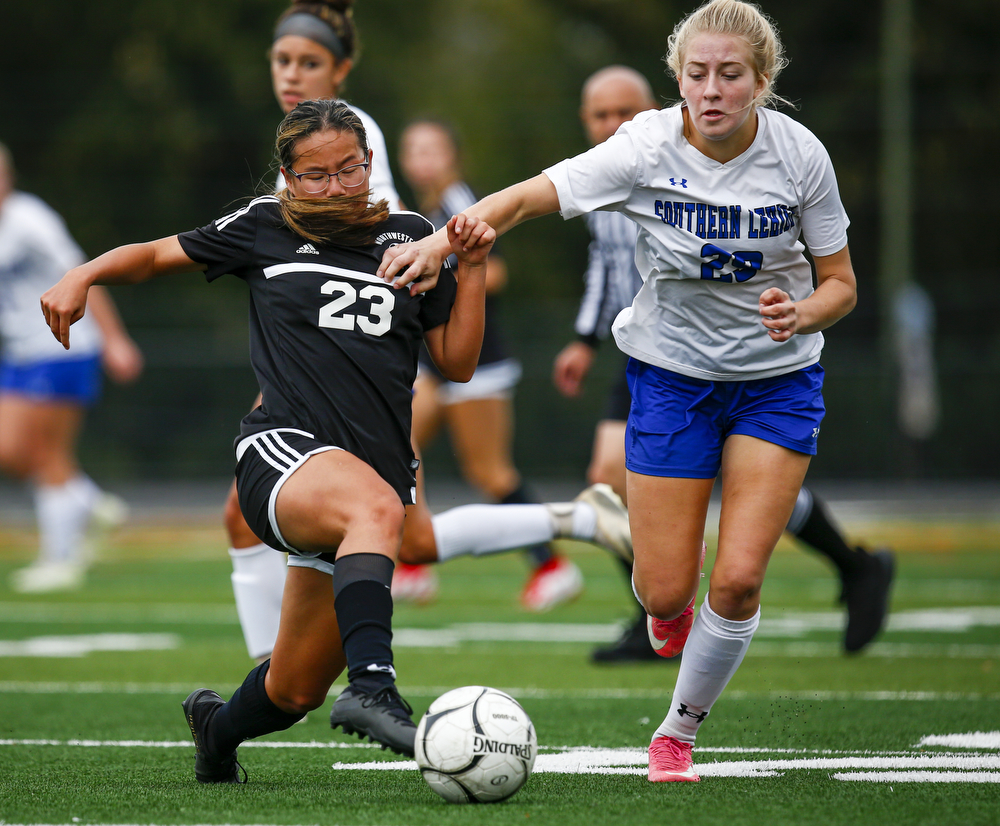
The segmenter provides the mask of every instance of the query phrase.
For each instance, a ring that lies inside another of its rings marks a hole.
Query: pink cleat
[[[676,739],[668,736],[661,736],[654,739],[649,747],[649,759],[648,778],[650,782],[673,782],[678,781],[699,782],[700,778],[695,772],[693,764],[691,744]]]
[[[670,658],[676,656],[681,653],[688,637],[693,623],[696,595],[680,615],[675,619],[668,621],[659,620],[650,615],[647,618],[647,631],[651,646],[661,657]],[[707,547],[703,541],[699,570],[703,567],[707,551]]]

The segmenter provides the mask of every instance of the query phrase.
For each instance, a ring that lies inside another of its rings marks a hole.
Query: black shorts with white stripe
[[[314,557],[318,555],[298,550],[286,543],[278,527],[274,509],[277,496],[283,484],[310,456],[326,451],[341,449],[316,440],[310,433],[294,429],[282,428],[260,432],[246,437],[237,444],[236,482],[241,510],[251,530],[265,543],[271,547],[297,556]],[[332,564],[335,560],[335,554],[319,554],[318,557]]]

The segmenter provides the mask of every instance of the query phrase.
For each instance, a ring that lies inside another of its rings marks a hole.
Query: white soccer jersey
[[[383,133],[372,117],[359,108],[342,100],[357,115],[365,128],[369,148],[373,153],[372,163],[369,180],[371,200],[374,202],[383,199],[387,200],[390,211],[400,210],[400,197],[395,187],[389,162],[387,149]],[[279,172],[275,191],[279,192],[286,187],[284,178]]]
[[[60,216],[38,197],[15,190],[0,205],[0,354],[5,361],[16,364],[86,357],[101,351],[100,331],[88,314],[73,325],[73,347],[69,352],[55,339],[46,323],[40,307],[40,296],[70,269],[84,262],[85,256],[68,232]]]
[[[772,341],[761,323],[758,298],[768,287],[777,286],[799,301],[813,292],[812,268],[803,253],[806,244],[814,256],[830,255],[846,247],[848,219],[841,202],[833,168],[825,148],[808,129],[775,110],[760,109],[757,134],[749,149],[725,165],[703,155],[684,138],[682,111],[678,107],[641,113],[603,144],[545,170],[556,189],[564,219],[596,210],[620,211],[639,225],[635,261],[644,283],[635,299],[616,319],[613,331],[620,349],[639,360],[704,380],[753,380],[782,374],[817,363],[823,344],[822,334],[796,335],[782,343]]]

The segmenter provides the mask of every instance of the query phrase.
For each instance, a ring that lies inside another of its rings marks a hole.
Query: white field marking
[[[920,740],[917,746],[941,746],[951,748],[986,749],[1000,750],[1000,731],[985,732],[978,731],[970,733],[926,736]]]
[[[697,771],[701,777],[766,778],[797,770],[845,771],[832,775],[833,779],[890,782],[898,776],[901,782],[1000,782],[1000,753],[974,755],[949,753],[916,755],[900,753],[863,752],[841,757],[829,756],[834,753],[822,750],[825,756],[719,761],[696,761]],[[645,748],[558,747],[554,754],[541,747],[533,771],[540,773],[606,775],[643,775],[647,772],[648,754]],[[0,746],[50,746],[143,748],[191,748],[191,741],[0,740]],[[377,749],[377,744],[327,742],[323,741],[298,742],[265,741],[244,743],[240,748],[259,748]],[[361,762],[338,762],[331,765],[334,770],[416,771],[415,761],[390,758],[385,760]],[[731,747],[724,750],[729,753],[759,753],[768,751],[762,748],[744,749]],[[699,748],[694,749],[698,757],[723,750]],[[776,749],[775,752],[787,753],[796,750]],[[813,754],[813,750],[799,750],[799,753]]]
[[[854,700],[868,701],[967,702],[1000,700],[1000,693],[864,691],[759,691],[729,690],[723,696],[732,700],[800,701],[820,702]],[[195,686],[191,683],[44,682],[21,681],[0,681],[0,693],[47,694],[150,694],[187,695]],[[671,696],[670,689],[621,689],[609,688],[549,689],[530,687],[494,686],[500,690],[517,698],[558,701],[572,699],[619,700],[640,700],[649,699],[667,701]],[[403,686],[402,693],[406,696],[435,698],[456,686]],[[217,690],[224,694],[231,693],[239,687],[239,683],[216,685]],[[338,694],[345,686],[336,683],[331,689],[330,696]]]
[[[95,748],[188,748],[193,746],[192,740],[172,741],[108,740],[87,740],[79,739],[61,740],[39,739],[0,739],[0,746],[53,746]],[[239,748],[300,749],[381,749],[380,744],[312,740],[303,742],[287,741],[247,741],[241,744]]]
[[[1000,772],[975,772],[919,771],[905,772],[896,771],[892,772],[854,772],[834,773],[831,778],[842,781],[858,781],[884,783],[1000,783]]]
[[[975,627],[1000,627],[1000,606],[964,606],[958,607],[926,609],[891,613],[886,626],[889,631],[932,631],[942,633],[963,633]],[[755,637],[776,637],[781,638],[800,637],[817,630],[841,630],[845,621],[842,612],[802,612],[792,611],[770,612],[765,605]]]
[[[974,644],[920,643],[903,643],[875,642],[865,649],[865,658],[900,659],[925,658],[944,659],[952,658],[993,659],[1000,658],[1000,645]],[[763,641],[754,641],[748,650],[747,657],[820,658],[843,658],[840,642],[795,642],[783,643]]]
[[[966,777],[972,777],[985,770],[991,773],[1000,769],[1000,755],[969,756],[965,755],[903,755],[881,756],[859,755],[848,757],[812,757],[796,759],[777,759],[703,762],[696,759],[703,749],[695,748],[697,774],[703,777],[773,777],[792,770],[872,769],[877,770],[904,769],[921,771],[943,769],[950,774],[964,772]],[[646,749],[608,749],[578,748],[558,754],[537,754],[534,773],[645,775],[648,769],[648,753]],[[417,769],[415,761],[392,761],[394,762],[334,763],[333,770],[360,770],[406,771]]]
[[[180,647],[181,641],[176,634],[110,634],[59,636],[45,636],[16,641],[0,640],[0,657],[81,657],[97,651],[121,651],[166,650]]]
[[[0,602],[0,622],[21,623],[58,623],[113,624],[120,625],[127,622],[149,624],[159,623],[170,624],[211,624],[238,625],[238,616],[234,605],[195,605],[159,603],[84,604],[26,603]]]

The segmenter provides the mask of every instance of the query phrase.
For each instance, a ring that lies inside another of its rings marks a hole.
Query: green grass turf
[[[840,769],[795,767],[771,777],[705,777],[700,784],[649,784],[642,774],[536,773],[513,799],[489,807],[447,805],[433,794],[414,770],[331,769],[332,764],[400,760],[330,731],[325,719],[330,705],[311,714],[306,723],[260,740],[322,744],[326,748],[240,748],[251,781],[246,787],[205,787],[195,783],[180,702],[191,689],[208,684],[228,696],[250,668],[236,619],[221,536],[178,530],[168,535],[126,534],[95,567],[85,589],[68,595],[20,596],[5,590],[6,574],[28,558],[28,546],[0,535],[0,644],[43,637],[125,633],[176,635],[177,647],[160,650],[91,652],[77,657],[0,656],[0,822],[7,824],[570,824],[664,823],[670,817],[691,824],[995,824],[1000,822],[1000,784],[983,782],[937,783],[844,782],[832,777]],[[1000,730],[1000,638],[996,622],[982,621],[952,632],[916,624],[889,630],[861,657],[840,654],[836,581],[818,558],[783,545],[774,557],[764,595],[764,618],[824,615],[831,626],[762,633],[699,735],[695,763],[836,756],[984,753],[917,745],[924,736]],[[542,756],[564,747],[643,748],[664,714],[676,668],[665,662],[608,667],[589,663],[593,642],[473,641],[441,647],[398,647],[395,655],[401,689],[419,715],[440,691],[462,684],[486,684],[513,691],[536,723]],[[495,623],[514,630],[521,623],[549,623],[554,635],[568,625],[606,625],[629,616],[623,576],[606,556],[577,545],[568,547],[586,575],[587,591],[577,602],[542,616],[525,615],[515,603],[526,570],[519,555],[455,562],[439,569],[442,591],[435,605],[397,607],[396,629],[455,629],[470,623]],[[901,553],[893,603],[896,612],[1000,606],[1000,559],[984,533],[925,530],[922,550]],[[760,753],[732,754],[726,748],[763,749]]]

